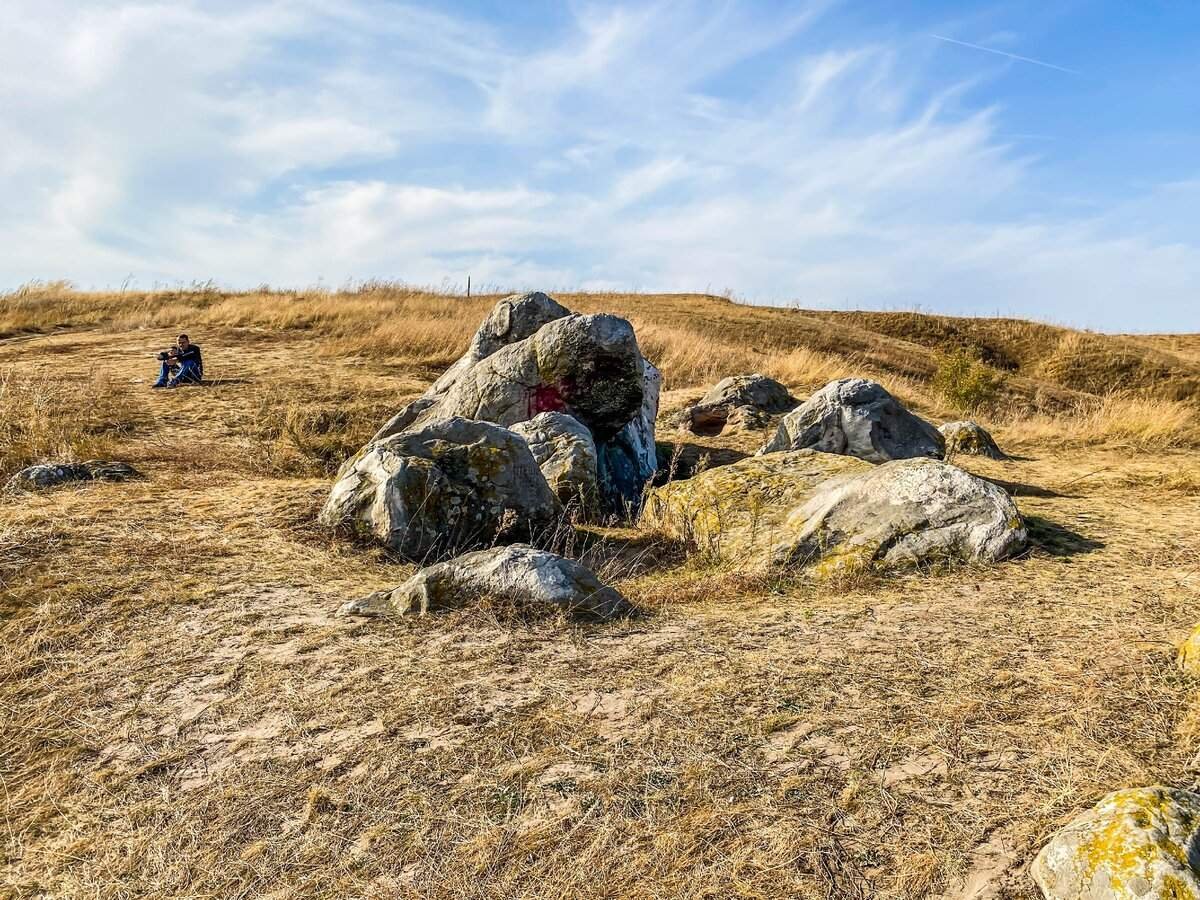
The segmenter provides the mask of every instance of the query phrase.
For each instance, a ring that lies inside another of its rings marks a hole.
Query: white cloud
[[[114,2],[84,10],[64,2],[18,3],[0,29],[0,105],[9,113],[0,119],[0,286],[62,275],[85,285],[204,279],[239,285],[380,277],[435,284],[466,279],[508,286],[699,290],[730,287],[751,300],[1016,314],[1120,328],[1200,328],[1193,286],[1200,282],[1200,251],[1192,215],[1197,181],[1147,187],[1139,200],[1067,217],[1043,215],[1031,185],[1039,163],[1016,153],[1001,137],[1002,110],[972,106],[967,84],[930,84],[904,44],[853,41],[822,47],[802,38],[825,4],[812,3],[784,20],[729,4],[682,3],[583,8],[573,26],[557,33],[512,35],[495,24],[375,0],[287,3]]]

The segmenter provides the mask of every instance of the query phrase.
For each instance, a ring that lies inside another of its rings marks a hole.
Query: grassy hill
[[[666,377],[663,418],[725,375],[757,370],[784,380],[799,397],[842,374],[870,374],[936,422],[963,414],[943,388],[946,357],[963,352],[1003,377],[977,414],[1015,459],[955,461],[1007,487],[1031,526],[1031,551],[1002,566],[832,581],[758,579],[633,526],[588,530],[580,543],[645,615],[611,625],[588,625],[491,606],[393,622],[335,618],[340,602],[402,581],[413,569],[382,552],[337,541],[313,523],[338,464],[458,355],[496,297],[464,299],[380,284],[347,293],[209,290],[92,294],[50,285],[0,297],[0,478],[37,459],[106,457],[134,463],[145,479],[0,498],[0,798],[5,826],[0,883],[11,897],[435,897],[580,896],[1035,897],[1024,866],[1054,829],[1115,787],[1200,780],[1200,722],[1194,683],[1175,669],[1172,646],[1200,619],[1200,439],[1197,430],[1200,337],[1099,335],[1011,320],[754,308],[700,295],[556,294],[571,309],[625,314]],[[210,387],[153,393],[154,353],[184,329],[204,348]],[[705,439],[662,432],[695,455],[752,450],[762,435]]]

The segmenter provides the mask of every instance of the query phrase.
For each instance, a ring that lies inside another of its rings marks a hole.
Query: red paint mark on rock
[[[534,388],[530,398],[530,418],[542,412],[553,411],[563,411],[566,407],[566,403],[555,385],[539,385]]]

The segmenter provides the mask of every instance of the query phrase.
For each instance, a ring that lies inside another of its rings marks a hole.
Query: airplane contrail
[[[1000,50],[979,45],[936,34],[930,34],[929,36],[942,41],[1006,57],[1074,75],[1081,75],[1081,72],[1040,60],[1019,55]]]

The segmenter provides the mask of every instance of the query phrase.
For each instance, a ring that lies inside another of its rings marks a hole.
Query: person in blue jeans
[[[182,384],[200,384],[203,376],[203,365],[200,347],[190,342],[187,334],[179,334],[175,347],[159,354],[161,366],[158,380],[153,384],[153,388],[174,388]]]

